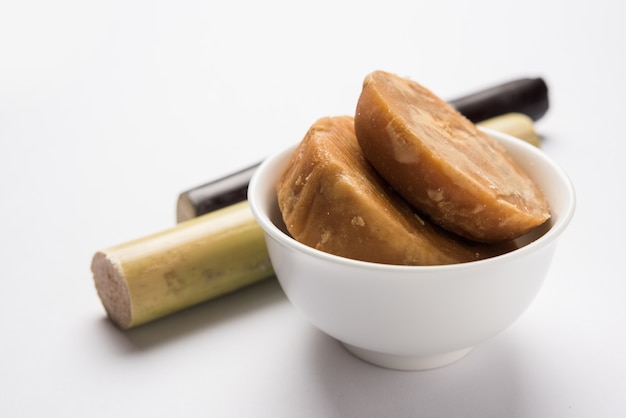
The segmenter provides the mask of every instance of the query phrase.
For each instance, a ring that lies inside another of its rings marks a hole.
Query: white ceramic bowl
[[[477,344],[501,332],[515,321],[527,308],[539,290],[549,269],[558,238],[566,228],[574,213],[575,197],[573,186],[565,173],[540,150],[518,139],[494,131],[484,130],[499,141],[540,186],[551,204],[552,218],[550,224],[520,239],[521,248],[494,258],[461,264],[437,266],[399,266],[362,262],[325,253],[297,242],[287,234],[277,203],[275,184],[294,147],[266,159],[255,173],[250,183],[248,197],[253,214],[264,231],[269,254],[277,277],[288,299],[313,325],[341,342],[348,350],[361,359],[383,367],[407,370],[427,369],[449,364],[463,357]]]

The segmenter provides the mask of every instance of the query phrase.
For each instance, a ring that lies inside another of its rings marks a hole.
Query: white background
[[[2,1],[0,12],[0,417],[408,417],[622,417],[626,415],[626,329],[625,220],[626,139],[624,133],[626,86],[626,31],[623,2],[615,1],[473,1],[297,2],[95,1]],[[376,68],[411,77],[447,99],[517,77],[544,77],[550,88],[551,108],[536,128],[544,138],[543,149],[568,172],[578,192],[577,214],[561,241],[547,281],[527,313],[505,332],[477,347],[468,357],[449,367],[423,372],[398,372],[371,366],[349,355],[339,344],[314,329],[288,304],[275,279],[125,333],[108,322],[94,288],[89,267],[95,251],[174,226],[176,198],[181,191],[236,170],[300,140],[310,124],[321,116],[353,113],[363,77]]]

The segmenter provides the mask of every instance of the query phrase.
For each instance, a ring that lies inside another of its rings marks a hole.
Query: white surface
[[[153,1],[70,2],[3,1],[0,8],[0,241],[3,268],[0,280],[0,417],[220,416],[229,417],[459,416],[470,417],[616,417],[626,415],[626,282],[623,268],[626,196],[622,191],[626,173],[623,116],[626,81],[624,7],[619,1],[573,2],[530,1],[508,5],[494,1],[308,3]],[[300,139],[312,121],[321,116],[352,113],[364,74],[377,68],[413,77],[443,97],[452,98],[484,86],[522,76],[544,76],[551,90],[551,110],[536,126],[545,139],[543,147],[570,175],[578,192],[578,212],[560,243],[546,284],[526,314],[510,328],[450,367],[423,372],[390,371],[365,364],[313,328],[290,307],[273,280],[127,333],[119,332],[105,319],[88,268],[94,251],[174,225],[174,203],[180,191],[244,166]]]

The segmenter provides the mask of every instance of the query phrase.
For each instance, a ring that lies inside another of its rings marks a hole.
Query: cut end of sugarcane
[[[181,193],[178,198],[176,210],[177,219],[177,223],[180,223],[190,219],[194,218],[198,215],[194,203],[190,199],[187,193]]]
[[[115,262],[107,257],[106,253],[98,252],[93,257],[91,268],[97,292],[100,299],[110,320],[121,329],[127,329],[131,327],[132,323],[132,314],[130,297],[127,285],[121,272]]]

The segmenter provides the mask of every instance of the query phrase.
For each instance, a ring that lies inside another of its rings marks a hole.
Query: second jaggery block
[[[527,174],[517,165],[500,145],[444,101],[416,82],[386,72],[376,71],[365,77],[355,116],[356,135],[366,157],[376,169],[406,200],[446,229],[476,241],[491,242],[513,239],[544,223],[550,216],[548,204],[541,191]]]
[[[411,265],[430,265],[459,263],[490,257],[512,248],[504,246],[488,246],[470,243],[443,230],[416,214],[408,204],[396,194],[365,159],[356,139],[352,117],[322,118],[313,124],[293,154],[277,185],[278,201],[287,229],[295,239],[307,245],[332,254],[365,261],[390,264]]]

